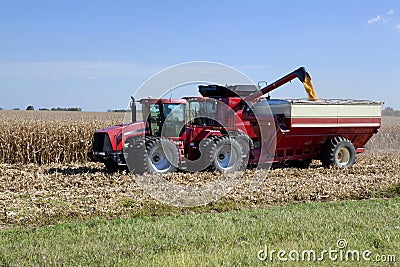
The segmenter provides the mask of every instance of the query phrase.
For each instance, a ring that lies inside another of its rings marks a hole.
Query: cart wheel
[[[322,149],[321,160],[323,166],[328,167],[333,166],[345,168],[352,166],[355,162],[356,153],[354,145],[347,139],[341,136],[337,136],[330,139],[326,142],[324,148]]]

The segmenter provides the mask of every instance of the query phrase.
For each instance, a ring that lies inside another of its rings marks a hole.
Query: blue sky
[[[0,107],[7,109],[18,107],[22,109],[29,105],[39,107],[80,107],[88,111],[104,111],[108,109],[126,108],[130,97],[147,78],[166,67],[188,61],[212,61],[235,67],[255,81],[264,80],[271,82],[300,66],[305,66],[311,75],[317,94],[321,98],[348,98],[384,101],[385,105],[400,109],[400,2],[392,0],[360,1],[315,1],[311,0],[297,1],[75,1],[18,1],[0,0]],[[306,95],[300,83],[294,82],[273,92],[271,97],[282,98],[302,98]]]

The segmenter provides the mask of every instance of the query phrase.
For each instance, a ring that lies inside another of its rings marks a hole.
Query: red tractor
[[[320,160],[324,166],[348,167],[354,164],[356,153],[364,152],[366,142],[379,130],[381,119],[381,102],[350,100],[285,100],[265,98],[264,95],[276,88],[296,78],[309,86],[309,75],[302,67],[260,90],[255,86],[243,85],[235,86],[199,85],[200,97],[185,97],[181,99],[140,99],[144,121],[136,122],[136,103],[132,98],[132,123],[118,125],[96,131],[94,135],[93,148],[88,154],[91,160],[105,163],[107,168],[127,168],[134,173],[166,173],[177,169],[190,171],[211,170],[230,172],[244,169],[249,166],[276,163],[307,167],[312,159]]]

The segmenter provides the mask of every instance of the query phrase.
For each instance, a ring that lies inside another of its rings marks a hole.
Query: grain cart
[[[141,99],[144,121],[137,122],[133,114],[132,123],[119,125],[96,131],[94,135],[93,147],[88,156],[94,161],[104,162],[107,168],[112,168],[128,166],[133,173],[165,173],[178,169],[191,171],[216,170],[223,172],[230,172],[261,164],[270,163],[307,167],[313,159],[320,160],[324,166],[348,167],[354,164],[356,153],[364,152],[366,143],[378,131],[381,121],[381,109],[382,103],[362,100],[328,100],[316,99],[309,74],[301,67],[273,83],[259,89],[255,86],[245,85],[230,86],[210,85],[199,85],[200,96],[177,99]],[[264,95],[296,78],[303,83],[310,99],[294,100],[271,99]],[[132,100],[132,114],[136,112],[135,100]]]

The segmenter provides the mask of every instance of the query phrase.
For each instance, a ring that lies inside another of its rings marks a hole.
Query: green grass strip
[[[265,209],[168,216],[138,216],[127,219],[110,220],[99,218],[79,223],[66,223],[42,228],[28,229],[13,229],[0,232],[0,265],[36,266],[40,265],[49,266],[56,265],[79,266],[248,266],[268,266],[271,262],[291,266],[313,266],[317,265],[328,266],[335,264],[339,266],[365,266],[370,264],[393,265],[394,258],[388,256],[395,255],[400,262],[400,197],[395,198],[358,201],[347,201],[332,203],[308,203]],[[362,257],[359,262],[355,259],[340,259],[340,249],[336,261],[325,255],[323,260],[301,259],[301,253],[305,250],[314,250],[320,259],[322,250],[338,250],[338,239],[344,239],[347,245],[341,250],[343,255],[347,250],[370,251],[369,260],[376,260],[376,256],[387,256],[384,262],[368,262]],[[286,256],[278,258],[278,250],[286,251]],[[257,258],[258,254],[267,258],[263,261]],[[292,259],[288,259],[290,251]],[[271,258],[269,253],[274,250]],[[299,254],[296,259],[296,250]]]

